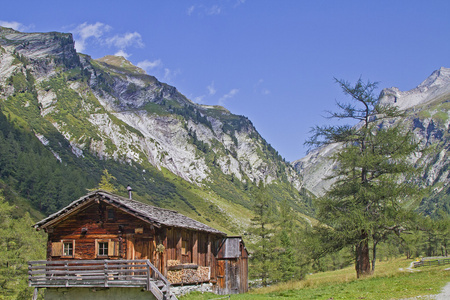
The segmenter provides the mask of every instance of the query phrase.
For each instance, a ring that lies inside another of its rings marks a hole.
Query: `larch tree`
[[[109,173],[107,169],[103,169],[103,174],[97,188],[111,193],[117,193],[117,190],[114,185],[114,181],[116,181],[116,178],[112,175]]]
[[[253,244],[253,252],[251,256],[251,265],[250,272],[253,277],[260,279],[263,286],[269,285],[273,279],[273,270],[275,266],[274,258],[274,250],[275,246],[274,241],[275,209],[273,202],[269,197],[262,181],[260,181],[257,192],[254,199],[253,206],[254,217],[251,220],[251,227],[249,231],[254,241]]]
[[[365,83],[360,79],[353,85],[343,80],[336,80],[345,94],[351,96],[351,103],[337,102],[338,112],[329,112],[330,118],[351,120],[358,125],[343,125],[317,126],[312,129],[312,137],[305,143],[313,148],[338,142],[342,147],[332,157],[337,166],[333,175],[335,182],[318,203],[318,217],[325,225],[317,231],[325,235],[324,240],[330,241],[334,250],[348,246],[353,246],[357,277],[372,274],[375,269],[376,250],[379,243],[385,240],[392,234],[399,234],[407,228],[410,212],[402,205],[408,198],[418,194],[418,187],[409,178],[418,171],[409,158],[419,152],[419,144],[415,142],[411,132],[404,129],[397,120],[403,114],[395,106],[381,105],[374,95],[377,83],[369,82]],[[372,268],[370,253],[372,251]]]

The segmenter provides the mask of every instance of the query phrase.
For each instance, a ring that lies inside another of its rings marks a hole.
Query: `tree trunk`
[[[361,235],[361,239],[360,241],[356,246],[355,261],[356,259],[355,267],[357,275],[357,279],[363,276],[371,275],[370,260],[369,249],[368,236],[367,232],[363,231]]]
[[[372,275],[375,270],[376,258],[376,252],[377,242],[374,242],[373,245],[373,250],[372,265],[372,270],[371,268],[372,273]]]

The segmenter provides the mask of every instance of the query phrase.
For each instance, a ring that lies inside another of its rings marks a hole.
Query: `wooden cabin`
[[[248,254],[241,239],[237,237],[228,238],[225,233],[183,215],[175,211],[156,207],[100,190],[90,193],[73,202],[66,207],[35,224],[37,230],[43,229],[48,233],[47,252],[47,262],[56,262],[75,263],[79,260],[87,261],[110,260],[131,261],[146,260],[173,285],[180,285],[206,283],[213,283],[218,294],[247,292],[248,288]]]

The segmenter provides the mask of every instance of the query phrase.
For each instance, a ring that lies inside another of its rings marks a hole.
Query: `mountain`
[[[24,165],[25,158],[13,154],[8,162],[0,159],[0,170],[10,168],[10,172],[0,172],[0,183],[14,190],[44,213],[53,212],[99,182],[103,169],[107,169],[116,179],[115,184],[124,194],[126,184],[131,184],[137,199],[165,207],[173,208],[219,228],[234,232],[243,232],[251,216],[252,198],[259,182],[263,182],[274,201],[287,200],[298,213],[310,213],[310,195],[302,188],[302,180],[292,166],[284,161],[275,149],[268,144],[246,117],[233,114],[223,107],[196,104],[185,97],[174,87],[159,81],[122,57],[112,56],[96,59],[76,52],[72,35],[58,32],[42,33],[23,33],[0,26],[0,108],[2,112],[3,136],[0,140],[0,154],[13,152],[10,145],[28,152],[25,156],[30,162]],[[44,168],[43,160],[48,169],[43,177],[38,174]]]
[[[405,117],[392,122],[400,122],[415,134],[416,139],[423,145],[431,147],[429,152],[423,156],[418,155],[410,159],[425,167],[422,177],[423,185],[432,188],[432,194],[423,200],[419,209],[429,214],[437,213],[440,209],[450,213],[450,162],[449,158],[450,134],[449,120],[450,114],[450,68],[441,68],[432,73],[428,78],[415,88],[409,91],[401,91],[395,87],[383,89],[379,97],[379,103],[395,105],[405,112]],[[323,179],[332,174],[333,170],[336,166],[330,159],[331,155],[339,149],[340,144],[332,144],[311,151],[303,158],[292,162],[293,167],[299,172],[303,179],[304,186],[314,194],[321,197],[334,181]]]

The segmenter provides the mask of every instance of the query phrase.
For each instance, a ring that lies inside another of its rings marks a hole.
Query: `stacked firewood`
[[[169,270],[167,273],[167,279],[173,284],[179,283],[183,283],[183,271],[185,270]]]
[[[167,278],[170,282],[174,284],[181,283],[190,283],[205,282],[210,279],[210,267],[195,266],[194,264],[187,264],[179,265],[173,264],[176,262],[171,262],[170,265],[168,260],[168,266],[180,266],[180,269],[168,270],[167,274]],[[194,268],[189,268],[188,265],[194,265]]]
[[[179,260],[167,260],[167,266],[169,267],[173,266],[177,266],[181,264]]]
[[[199,266],[197,270],[197,275],[199,276],[200,280],[198,281],[203,282],[210,280],[210,267],[207,267]]]

